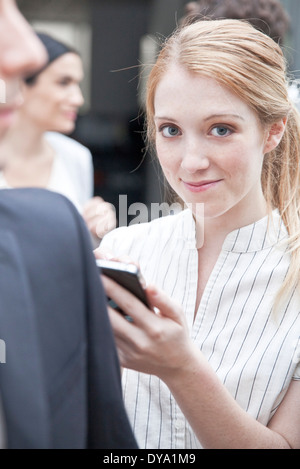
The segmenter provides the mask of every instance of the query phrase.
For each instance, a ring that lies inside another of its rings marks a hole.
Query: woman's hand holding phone
[[[103,276],[103,282],[107,295],[113,298],[128,315],[132,318],[132,322],[128,322],[118,313],[109,307],[109,313],[118,349],[121,366],[125,368],[131,368],[145,373],[154,374],[166,382],[174,377],[191,363],[191,356],[195,353],[194,346],[189,337],[187,326],[181,308],[162,291],[154,286],[147,286],[146,291],[147,297],[152,309],[148,308],[130,293],[107,277]],[[156,313],[152,312],[155,308]]]
[[[108,308],[122,367],[130,368],[140,371],[157,375],[164,379],[175,371],[187,365],[193,351],[193,345],[189,338],[188,330],[185,319],[180,306],[164,292],[156,287],[149,285],[144,289],[147,297],[148,306],[125,288],[117,283],[106,275],[102,275],[102,280],[107,296],[117,303],[125,315],[129,316],[133,321],[127,322],[122,315],[109,306]],[[98,256],[105,257],[111,260],[112,256],[98,250]],[[122,260],[128,263],[129,259],[123,257]]]

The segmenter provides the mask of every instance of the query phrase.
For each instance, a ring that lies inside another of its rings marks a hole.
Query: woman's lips
[[[218,179],[220,180],[210,180],[195,182],[182,181],[184,185],[189,191],[194,192],[203,192],[215,187],[216,185],[222,181],[222,179]]]
[[[77,112],[73,111],[66,111],[64,114],[66,118],[72,121],[76,121],[77,117]]]

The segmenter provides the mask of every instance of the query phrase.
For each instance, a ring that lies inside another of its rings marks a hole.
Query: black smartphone
[[[140,279],[141,275],[138,267],[133,264],[115,261],[96,259],[96,263],[99,269],[100,273],[107,276],[112,279],[125,288],[133,294],[149,308],[150,308],[146,295],[145,291],[141,283]],[[124,314],[118,306],[109,298],[109,304],[120,312]]]

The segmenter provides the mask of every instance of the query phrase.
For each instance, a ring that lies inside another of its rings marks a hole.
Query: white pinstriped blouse
[[[267,217],[251,225],[243,227],[229,234],[224,242],[222,250],[208,281],[194,322],[197,281],[197,251],[195,247],[195,226],[191,212],[187,209],[179,214],[158,219],[148,223],[119,228],[108,234],[102,242],[101,248],[107,248],[116,255],[128,255],[139,263],[146,282],[157,284],[181,304],[186,315],[191,338],[199,347],[221,380],[242,408],[263,424],[267,424],[279,405],[292,379],[300,379],[300,359],[299,346],[300,324],[300,299],[297,293],[292,294],[275,317],[271,310],[274,297],[286,274],[290,258],[284,248],[275,245],[286,237],[286,231],[277,212],[273,212],[274,221],[267,231],[268,221]],[[124,369],[123,376],[124,398],[128,414],[140,448],[167,448],[178,449],[201,448],[200,444],[166,385],[156,377]]]

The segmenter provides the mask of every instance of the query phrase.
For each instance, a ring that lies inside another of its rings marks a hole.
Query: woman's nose
[[[84,99],[83,94],[80,87],[76,85],[75,89],[74,87],[70,96],[70,100],[72,104],[73,105],[79,108],[80,107],[84,104]]]
[[[184,155],[182,159],[181,167],[187,172],[192,174],[200,170],[208,169],[210,163],[209,158],[205,150],[204,146],[199,143],[195,142],[194,143],[190,143],[186,146]]]

